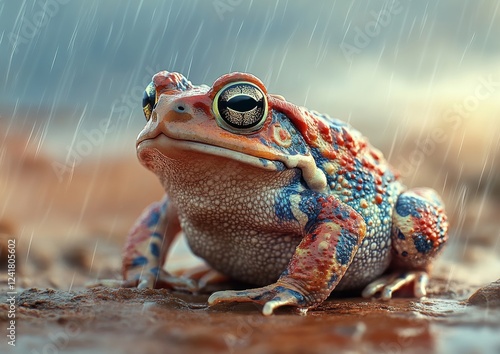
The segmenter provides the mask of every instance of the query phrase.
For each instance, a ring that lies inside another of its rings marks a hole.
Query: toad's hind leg
[[[405,192],[400,195],[397,201],[393,215],[392,240],[392,247],[393,259],[391,268],[400,272],[385,276],[369,284],[363,292],[363,297],[370,297],[381,291],[381,297],[386,300],[391,298],[393,292],[410,283],[414,283],[414,295],[418,297],[425,296],[428,279],[428,273],[434,259],[441,250],[447,239],[448,223],[442,200],[434,190],[427,188],[417,188]]]

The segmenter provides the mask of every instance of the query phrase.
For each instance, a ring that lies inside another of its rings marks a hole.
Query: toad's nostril
[[[176,107],[176,111],[180,112],[184,112],[185,111],[185,107],[183,105],[179,105]]]

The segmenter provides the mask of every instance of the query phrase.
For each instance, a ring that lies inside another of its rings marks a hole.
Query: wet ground
[[[72,291],[28,289],[18,295],[17,322],[18,338],[14,352],[23,353],[139,353],[335,353],[339,352],[354,353],[498,353],[500,349],[500,306],[473,307],[458,299],[466,298],[471,289],[464,288],[463,284],[435,278],[431,284],[429,297],[422,300],[398,298],[388,302],[365,300],[355,297],[330,299],[318,308],[303,316],[290,309],[279,310],[273,317],[262,317],[257,306],[246,304],[210,308],[206,306],[207,295],[196,296],[159,290],[116,289],[100,288]],[[3,343],[2,351],[10,349]],[[500,292],[497,286],[496,292],[497,300]]]

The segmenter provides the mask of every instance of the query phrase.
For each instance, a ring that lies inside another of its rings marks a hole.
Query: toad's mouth
[[[167,157],[171,157],[181,152],[187,153],[192,152],[216,156],[228,159],[259,168],[270,171],[284,171],[288,167],[281,161],[268,159],[268,158],[251,155],[230,149],[201,142],[172,138],[163,133],[160,133],[153,137],[146,137],[139,139],[136,146],[139,159],[142,160],[141,155],[148,150],[155,149],[161,154]]]
[[[289,169],[297,168],[301,170],[303,179],[310,189],[319,192],[324,192],[327,187],[327,180],[323,171],[317,166],[313,156],[309,154],[303,155],[269,154],[269,152],[265,153],[259,156],[259,150],[252,150],[253,155],[240,151],[197,141],[173,138],[167,135],[163,132],[158,132],[154,134],[149,133],[140,134],[136,145],[138,158],[143,163],[148,160],[148,151],[155,150],[164,156],[172,158],[185,158],[185,154],[190,152],[221,157],[269,171],[283,171]]]

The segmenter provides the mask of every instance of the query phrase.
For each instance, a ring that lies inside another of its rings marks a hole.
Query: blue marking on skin
[[[356,208],[361,198],[371,199],[375,196],[376,192],[375,188],[376,186],[373,172],[364,167],[362,163],[358,158],[354,160],[353,170],[346,173],[342,174],[344,181],[343,183],[348,183],[350,187],[342,187],[340,192],[335,189],[333,191],[334,194],[341,194],[341,192],[347,188],[351,194],[352,200],[345,203],[355,208]],[[315,160],[317,165],[324,171],[329,185],[334,183],[337,187],[339,183],[338,179],[339,174],[327,174],[323,165],[333,162],[326,158],[325,158],[317,148],[312,148],[311,153]],[[384,178],[381,187],[384,188],[387,184],[387,180],[388,177]],[[361,189],[357,189],[359,185],[361,185]]]
[[[132,261],[132,267],[144,266],[145,265],[148,263],[148,259],[144,256],[137,256],[139,257],[135,257]]]
[[[305,303],[305,299],[303,295],[300,293],[294,290],[289,289],[282,286],[279,286],[275,288],[276,293],[277,292],[290,294],[291,295],[298,300],[298,304],[301,305]],[[273,299],[279,300],[281,297],[278,296]]]
[[[341,265],[345,265],[348,263],[357,244],[357,238],[352,235],[346,230],[342,229],[340,238],[339,238],[336,249],[336,257],[338,261],[339,261]]]
[[[294,220],[294,216],[292,210],[290,202],[289,197],[282,198],[278,195],[275,199],[275,214],[278,218],[279,220],[283,221],[287,221]]]
[[[310,233],[316,225],[318,221],[318,216],[322,209],[322,206],[318,203],[316,199],[317,195],[314,191],[306,190],[300,194],[301,198],[299,204],[299,208],[303,213],[307,215],[308,219],[305,228],[306,233]]]
[[[168,206],[168,201],[164,201],[161,206],[160,210],[161,214],[164,214],[165,213]]]
[[[338,275],[334,273],[330,278],[327,284],[328,288],[330,288],[333,284],[337,282],[338,276]]]
[[[287,168],[285,164],[283,162],[279,161],[269,161],[274,164],[276,168],[276,171],[285,171]]]
[[[158,210],[153,210],[151,213],[147,222],[147,227],[150,228],[155,226],[158,224],[160,217],[160,211]]]
[[[340,208],[338,205],[332,212],[333,215],[337,218],[341,220],[346,220],[350,218],[350,212],[344,208]]]
[[[273,110],[273,121],[279,122],[281,128],[289,132],[292,141],[291,146],[286,149],[289,153],[294,155],[299,154],[305,155],[309,151],[309,147],[305,142],[301,134],[297,130],[290,120],[284,113]]]
[[[152,255],[158,258],[159,258],[160,254],[160,249],[159,245],[155,243],[151,243],[150,246],[150,251]]]
[[[406,239],[405,235],[401,232],[402,231],[398,229],[398,239],[404,240]]]
[[[331,160],[323,156],[318,148],[311,148],[311,154],[313,157],[315,161],[317,166],[319,167],[325,172],[323,168],[323,165],[326,163],[331,162]],[[329,176],[328,174],[325,175]]]
[[[295,220],[292,209],[291,201],[291,196],[298,194],[296,186],[292,185],[291,186],[285,187],[276,195],[274,202],[275,214],[279,220],[284,221],[288,221]]]
[[[271,164],[275,166],[276,171],[283,171],[287,169],[287,168],[283,162],[279,161],[268,160],[263,158],[259,158],[259,160],[264,168],[265,167],[269,166]]]
[[[154,276],[158,276],[160,268],[158,267],[154,267],[150,269],[150,271]]]
[[[414,244],[417,251],[424,254],[429,252],[433,247],[429,239],[428,241],[424,235],[419,234],[415,236],[414,235],[413,240]]]
[[[177,90],[184,91],[185,91],[192,88],[193,87],[189,81],[183,76],[181,74],[181,78],[180,81],[177,82],[176,86]]]
[[[306,190],[300,194],[301,198],[299,205],[299,209],[308,216],[308,220],[305,227],[306,232],[310,233],[318,223],[335,222],[335,219],[340,220],[348,220],[350,217],[350,211],[340,205],[333,209],[329,209],[329,214],[332,215],[332,218],[323,218],[319,220],[319,215],[321,212],[323,207],[321,203],[318,202],[318,194],[312,191]]]
[[[426,205],[423,201],[414,197],[402,194],[398,199],[396,206],[396,212],[403,217],[410,215],[414,217],[420,218],[421,216],[417,209],[425,209]]]
[[[278,124],[282,129],[286,131],[290,134],[291,142],[290,146],[285,147],[271,140],[267,140],[263,138],[259,139],[262,144],[277,150],[284,153],[288,155],[296,155],[298,154],[305,155],[308,153],[309,149],[302,136],[284,113],[274,110],[272,112],[272,124]]]
[[[263,295],[253,296],[252,299],[256,301],[260,301],[266,294],[261,294]]]
[[[436,225],[436,229],[439,230],[439,235],[440,239],[444,238],[445,236],[444,229],[441,225],[443,221],[443,215],[438,215]]]

